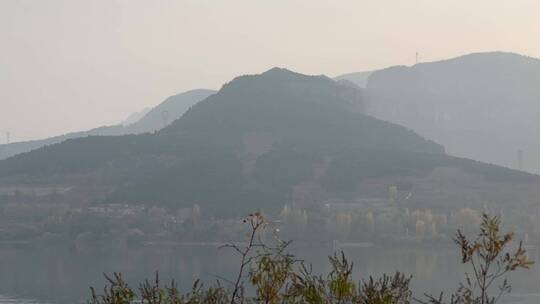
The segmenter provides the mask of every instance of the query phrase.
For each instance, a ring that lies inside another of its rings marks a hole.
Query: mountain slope
[[[341,80],[346,80],[350,81],[358,86],[362,88],[366,88],[367,86],[368,81],[369,77],[374,71],[366,71],[364,72],[359,72],[349,73],[341,75],[335,77],[334,80],[338,81]]]
[[[143,117],[130,124],[126,125],[121,124],[119,125],[99,127],[88,131],[70,133],[41,140],[38,140],[0,145],[0,159],[4,159],[18,154],[34,150],[44,146],[59,143],[69,139],[91,136],[106,136],[132,134],[137,134],[149,132],[154,132],[162,128],[181,116],[187,109],[215,92],[216,91],[200,89],[198,90],[192,90],[169,97],[163,102],[154,108],[146,112]]]
[[[406,126],[427,137],[444,145],[447,153],[514,168],[519,168],[519,154],[523,153],[522,169],[540,173],[540,143],[535,139],[540,129],[540,60],[511,53],[494,52],[473,54],[439,62],[423,63],[411,67],[397,66],[375,72],[370,76],[367,88],[369,98],[368,113],[382,119]]]
[[[161,129],[165,126],[168,125],[180,117],[191,107],[200,101],[217,92],[216,91],[204,89],[195,89],[197,90],[192,90],[172,96],[168,98],[157,106],[149,111],[146,115],[135,123],[127,126],[130,134],[136,134],[148,132],[153,132]]]
[[[363,111],[365,104],[363,91],[341,84],[323,76],[308,76],[276,68],[259,75],[242,76],[224,85],[222,89],[191,108],[178,120],[156,133],[113,137],[92,137],[71,140],[8,159],[0,162],[0,184],[18,184],[37,185],[53,181],[89,196],[95,193],[87,189],[101,189],[93,201],[184,207],[198,204],[209,214],[240,214],[262,207],[265,211],[276,212],[283,204],[290,203],[317,208],[325,199],[373,195],[385,195],[389,185],[400,179],[411,179],[420,184],[433,183],[429,180],[436,168],[453,168],[476,181],[505,184],[538,182],[538,177],[524,173],[446,156],[443,147],[421,137],[406,128],[365,115]],[[373,193],[364,191],[365,183],[379,185]],[[485,189],[474,185],[484,193]]]
[[[146,107],[140,111],[132,113],[123,121],[122,120],[121,125],[125,126],[130,125],[135,123],[145,116],[151,109],[152,108]]]

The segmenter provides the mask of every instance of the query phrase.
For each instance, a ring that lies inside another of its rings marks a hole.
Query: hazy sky
[[[158,103],[169,95],[195,88],[217,88],[237,75],[261,72],[274,66],[286,67],[300,72],[334,76],[342,73],[367,70],[398,64],[412,64],[417,49],[422,60],[430,61],[480,51],[504,50],[540,57],[540,0],[375,0],[371,1],[277,0],[214,1],[204,0],[185,1],[135,0],[0,0],[0,142],[8,129],[16,140],[39,138],[121,121],[130,113]]]

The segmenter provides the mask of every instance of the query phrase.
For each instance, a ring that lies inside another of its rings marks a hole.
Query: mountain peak
[[[275,67],[272,68],[260,74],[260,76],[267,78],[275,78],[292,79],[297,78],[295,79],[310,78],[316,78],[331,79],[324,75],[309,75],[296,72],[290,70],[285,68]]]
[[[487,52],[477,52],[468,54],[454,58],[455,59],[476,58],[498,58],[500,59],[505,58],[526,59],[537,59],[532,57],[531,57],[521,54],[513,52],[499,51],[491,51]],[[453,59],[448,59],[451,60]]]
[[[284,78],[282,79],[299,78],[310,77],[310,76],[292,71],[288,69],[284,68],[276,67],[274,67],[260,74],[260,76],[264,77],[265,78]]]
[[[488,52],[480,52],[472,53],[440,61],[424,62],[412,66],[412,68],[422,68],[426,66],[432,66],[447,65],[451,64],[456,65],[471,64],[478,65],[480,64],[496,66],[519,64],[536,64],[540,63],[540,60],[536,58],[512,52],[496,51],[492,51]]]
[[[327,84],[335,82],[325,75],[308,75],[292,71],[285,68],[275,67],[259,74],[248,74],[236,77],[231,81],[225,84],[219,92],[220,93],[224,93],[233,90],[241,89],[245,86],[261,85],[263,87],[269,88],[270,86],[278,84],[307,83],[311,85],[326,83]]]
[[[274,67],[262,73],[263,75],[280,74],[298,74],[292,71],[285,68],[278,67]]]

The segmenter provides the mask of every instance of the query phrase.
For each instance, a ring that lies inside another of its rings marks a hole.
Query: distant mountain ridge
[[[444,145],[448,153],[508,167],[540,173],[540,143],[536,138],[540,131],[540,60],[513,53],[492,52],[488,53],[477,53],[437,62],[421,63],[410,67],[402,66],[392,67],[374,72],[369,78],[367,86],[368,103],[367,112],[376,117],[406,126],[426,137]]]
[[[275,68],[261,74],[241,76],[224,85],[219,91],[193,106],[180,118],[158,132],[138,135],[100,136],[73,139],[0,161],[0,185],[24,185],[28,187],[53,183],[69,189],[66,196],[91,203],[119,203],[169,206],[173,208],[190,207],[197,203],[208,215],[238,215],[257,209],[275,213],[286,203],[315,209],[327,199],[348,199],[365,196],[385,196],[390,185],[400,182],[418,190],[415,194],[418,204],[442,204],[463,197],[470,203],[500,198],[498,188],[538,184],[540,177],[445,155],[443,146],[424,138],[404,127],[365,115],[366,100],[363,90],[334,81],[325,76],[310,76]],[[453,190],[449,195],[434,186],[447,179],[468,181],[463,183],[452,182]]]
[[[363,72],[357,72],[344,74],[334,77],[334,80],[338,81],[341,80],[346,80],[350,81],[355,84],[361,88],[366,88],[367,86],[368,81],[369,77],[374,71],[367,71]]]
[[[141,118],[129,117],[133,122],[126,124],[122,124],[111,126],[103,126],[86,131],[70,133],[45,139],[5,144],[0,144],[0,160],[22,153],[28,152],[44,146],[59,143],[69,139],[91,136],[113,136],[131,134],[137,134],[149,132],[154,132],[162,128],[181,116],[186,111],[192,106],[215,92],[214,90],[198,89],[178,94],[170,97],[154,108],[140,113],[135,113]]]
[[[124,126],[130,125],[137,122],[138,121],[146,115],[151,109],[152,108],[146,107],[140,111],[132,113],[123,121],[120,124]]]

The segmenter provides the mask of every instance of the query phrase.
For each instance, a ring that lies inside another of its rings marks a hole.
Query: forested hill
[[[434,143],[427,141],[405,128],[378,120],[362,114],[364,104],[362,92],[357,89],[341,85],[324,76],[308,76],[276,68],[260,75],[242,76],[225,85],[218,93],[207,98],[191,108],[178,120],[154,135],[74,139],[58,145],[54,145],[1,162],[0,174],[4,176],[18,173],[27,174],[47,174],[49,166],[56,173],[77,173],[97,169],[98,164],[82,165],[89,160],[99,158],[105,163],[118,154],[145,156],[169,155],[175,158],[185,158],[188,149],[198,155],[204,151],[215,153],[242,153],[247,147],[243,144],[251,140],[271,142],[270,146],[281,145],[291,148],[326,150],[339,150],[350,148],[392,149],[442,153],[444,148]],[[30,161],[35,162],[32,167]]]
[[[52,176],[56,182],[68,184],[74,189],[88,187],[90,182],[108,188],[104,201],[139,204],[155,204],[176,207],[199,205],[209,212],[238,214],[256,208],[275,210],[291,200],[298,186],[308,183],[314,184],[320,199],[327,193],[350,193],[355,191],[357,183],[367,179],[391,176],[419,176],[427,174],[437,167],[457,167],[475,175],[512,181],[536,180],[535,176],[446,156],[443,147],[401,126],[379,120],[363,113],[365,105],[364,94],[360,89],[338,83],[324,76],[308,76],[276,68],[259,75],[241,76],[224,85],[220,91],[193,106],[179,119],[160,131],[153,134],[75,139],[17,156],[0,162],[0,183],[50,181]]]
[[[308,76],[281,69],[275,68],[260,75],[241,76],[226,85],[217,93],[193,107],[180,119],[161,131],[158,135],[164,137],[199,141],[233,147],[237,152],[241,152],[246,148],[244,144],[246,137],[260,138],[265,137],[271,138],[273,144],[285,145],[289,148],[316,148],[318,152],[351,148],[393,149],[437,153],[443,152],[443,148],[439,145],[424,139],[403,127],[378,120],[363,114],[365,105],[362,90],[337,83],[324,76]]]
[[[410,67],[400,66],[376,71],[370,76],[367,87],[369,98],[368,112],[378,118],[406,126],[426,137],[444,145],[448,154],[469,158],[512,168],[519,168],[535,173],[540,173],[540,143],[536,138],[540,131],[540,60],[512,53],[492,52],[472,54],[448,60],[418,64]]]
[[[92,136],[112,136],[132,134],[139,134],[149,132],[153,132],[162,128],[178,118],[192,106],[215,92],[215,91],[203,89],[197,89],[171,96],[154,108],[148,111],[143,117],[132,123],[126,125],[122,124],[110,126],[104,126],[92,129],[87,131],[75,132],[39,140],[12,143],[10,144],[0,144],[0,159],[4,159],[22,153],[31,151],[41,147],[58,143],[71,139]]]

